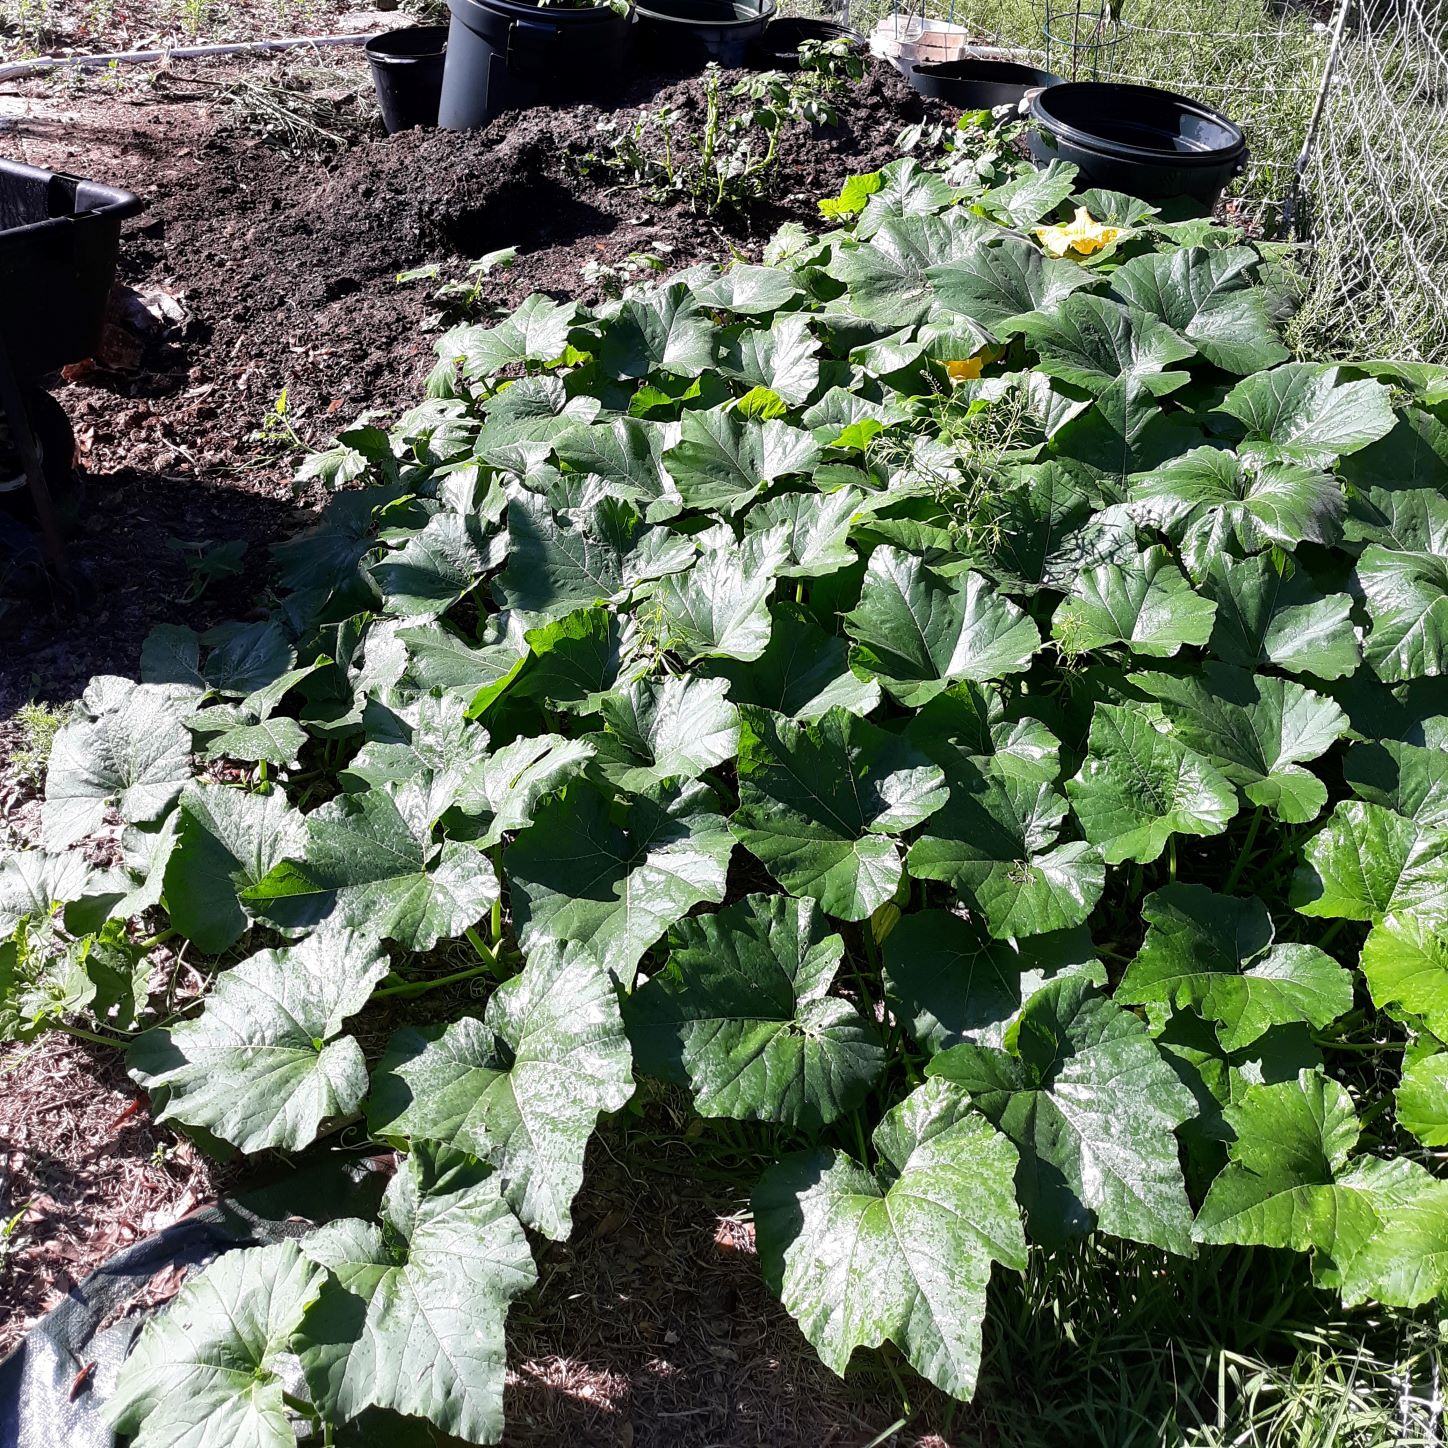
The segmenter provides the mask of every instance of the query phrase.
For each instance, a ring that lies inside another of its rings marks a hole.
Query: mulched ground
[[[23,733],[9,718],[25,699],[71,700],[94,672],[132,673],[144,635],[163,620],[204,625],[247,613],[265,577],[268,545],[306,524],[320,497],[292,489],[294,455],[253,437],[285,387],[293,427],[319,445],[363,411],[387,416],[416,400],[433,359],[427,286],[398,287],[398,270],[516,245],[521,261],[496,277],[489,301],[511,305],[533,290],[588,298],[585,263],[617,264],[634,252],[666,253],[671,267],[735,253],[753,258],[781,220],[817,221],[815,199],[890,158],[898,130],[925,112],[895,71],[879,68],[841,98],[842,126],[791,136],[770,206],[716,220],[579,178],[568,157],[592,149],[601,118],[667,102],[694,117],[702,104],[698,80],[648,79],[599,107],[523,113],[475,134],[379,134],[360,56],[333,53],[281,62],[182,64],[145,76],[0,86],[0,153],[136,189],[150,205],[124,236],[121,276],[131,287],[176,298],[185,318],[149,344],[141,369],[121,375],[90,371],[55,390],[75,425],[87,487],[87,515],[72,550],[93,598],[78,616],[55,616],[26,604],[0,616],[0,851],[37,841],[37,784],[7,764]],[[685,1448],[708,1445],[865,1445],[896,1421],[897,1404],[875,1367],[845,1385],[823,1368],[761,1283],[745,1213],[747,1183],[707,1162],[664,1103],[650,1109],[647,1134],[615,1127],[596,1141],[573,1241],[546,1249],[541,1286],[512,1321],[509,1444]],[[0,1346],[1,1352],[72,1283],[132,1239],[172,1221],[234,1181],[150,1118],[109,1053],[53,1038],[39,1047],[0,1047],[0,1229]],[[313,65],[332,128],[354,140],[327,157],[289,154],[262,140],[254,115],[225,97],[239,82]],[[201,543],[246,542],[246,572],[188,601],[188,561]],[[154,0],[137,0],[126,37],[161,34],[166,18]],[[234,34],[280,33],[266,6],[236,6]],[[318,4],[307,13],[312,32],[343,27],[341,10]],[[887,1440],[926,1445],[918,1427]]]

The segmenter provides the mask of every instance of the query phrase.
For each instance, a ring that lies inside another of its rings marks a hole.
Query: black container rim
[[[1050,72],[1019,62],[970,57],[963,57],[955,60],[917,63],[912,64],[912,73],[946,79],[973,80],[987,80],[1001,82],[1024,81],[1027,86],[1056,86],[1063,83],[1060,77]]]
[[[757,7],[752,8],[742,0],[717,0],[721,7],[725,6],[734,12],[734,18],[703,18],[654,7],[661,1],[655,0],[655,5],[635,4],[635,10],[642,22],[686,26],[700,29],[726,31],[759,26],[761,22],[772,22],[776,7],[776,0],[758,0]],[[691,0],[678,0],[682,10]],[[740,10],[748,11],[743,15],[738,14]]]
[[[399,28],[378,34],[367,41],[363,48],[368,58],[384,64],[401,64],[435,59],[446,52],[448,28],[445,24]]]
[[[1239,156],[1246,148],[1246,139],[1240,127],[1216,110],[1192,98],[1154,87],[1124,83],[1077,81],[1046,88],[1031,99],[1031,110],[1036,120],[1058,137],[1095,154],[1156,162],[1168,160],[1175,165],[1191,168],[1213,168]],[[1234,138],[1229,144],[1198,151],[1146,147],[1113,141],[1053,115],[1052,107],[1082,95],[1097,98],[1098,103],[1127,100],[1133,97],[1159,105],[1163,103],[1216,124]]]
[[[449,10],[461,20],[468,11],[481,12],[503,19],[555,26],[559,29],[611,23],[626,24],[632,22],[634,11],[622,16],[609,4],[601,3],[581,8],[539,4],[532,0],[448,0]]]

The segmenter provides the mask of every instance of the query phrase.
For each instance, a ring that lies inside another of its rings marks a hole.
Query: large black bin
[[[91,355],[98,341],[116,265],[121,221],[141,210],[143,201],[126,191],[16,162],[0,160],[0,338],[19,381],[24,382]]]
[[[1036,92],[1029,105],[1037,126],[1029,144],[1037,161],[1057,159],[1077,165],[1085,183],[1153,201],[1185,196],[1210,211],[1230,181],[1245,170],[1249,153],[1242,131],[1232,121],[1201,102],[1149,86],[1071,81]]]
[[[520,0],[449,0],[451,18],[438,121],[443,129],[480,128],[505,111],[543,104],[570,106],[617,85],[628,64],[633,16],[602,5],[579,9],[541,6]]]

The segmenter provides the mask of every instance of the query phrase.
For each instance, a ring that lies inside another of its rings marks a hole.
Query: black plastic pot
[[[1049,72],[1012,62],[966,58],[952,61],[913,65],[910,83],[921,95],[937,99],[962,110],[984,110],[1004,106],[1018,106],[1028,90],[1061,84],[1060,78]]]
[[[571,104],[616,84],[625,71],[634,17],[601,5],[583,9],[544,7],[515,0],[449,0],[451,19],[438,122],[444,129],[480,128],[504,111],[553,102]]]
[[[416,127],[433,127],[437,126],[448,35],[447,26],[433,25],[404,28],[378,35],[367,42],[365,49],[385,127],[389,134]]]
[[[696,70],[711,60],[727,68],[745,66],[752,47],[762,38],[776,10],[775,0],[650,0],[637,6],[639,44],[645,62],[655,68],[673,70]]]
[[[769,23],[762,37],[752,46],[751,55],[756,64],[768,69],[790,71],[798,69],[798,48],[803,42],[849,40],[863,46],[866,39],[860,32],[837,22],[817,18],[792,16],[774,19]]]
[[[1248,149],[1242,131],[1230,120],[1197,101],[1151,87],[1074,81],[1047,88],[1034,96],[1029,109],[1039,128],[1030,141],[1037,160],[1059,159],[1077,165],[1085,182],[1147,200],[1187,197],[1210,211],[1229,182],[1247,168]]]

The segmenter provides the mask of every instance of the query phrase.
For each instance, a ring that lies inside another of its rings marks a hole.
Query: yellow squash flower
[[[1072,251],[1084,256],[1093,254],[1116,240],[1121,234],[1120,228],[1105,225],[1093,219],[1086,208],[1078,207],[1071,223],[1039,227],[1034,232],[1046,251],[1053,257],[1062,258]]]
[[[968,358],[946,360],[944,364],[950,381],[954,384],[981,379],[984,366],[997,360],[1003,353],[1003,349],[987,347],[981,349]]]

